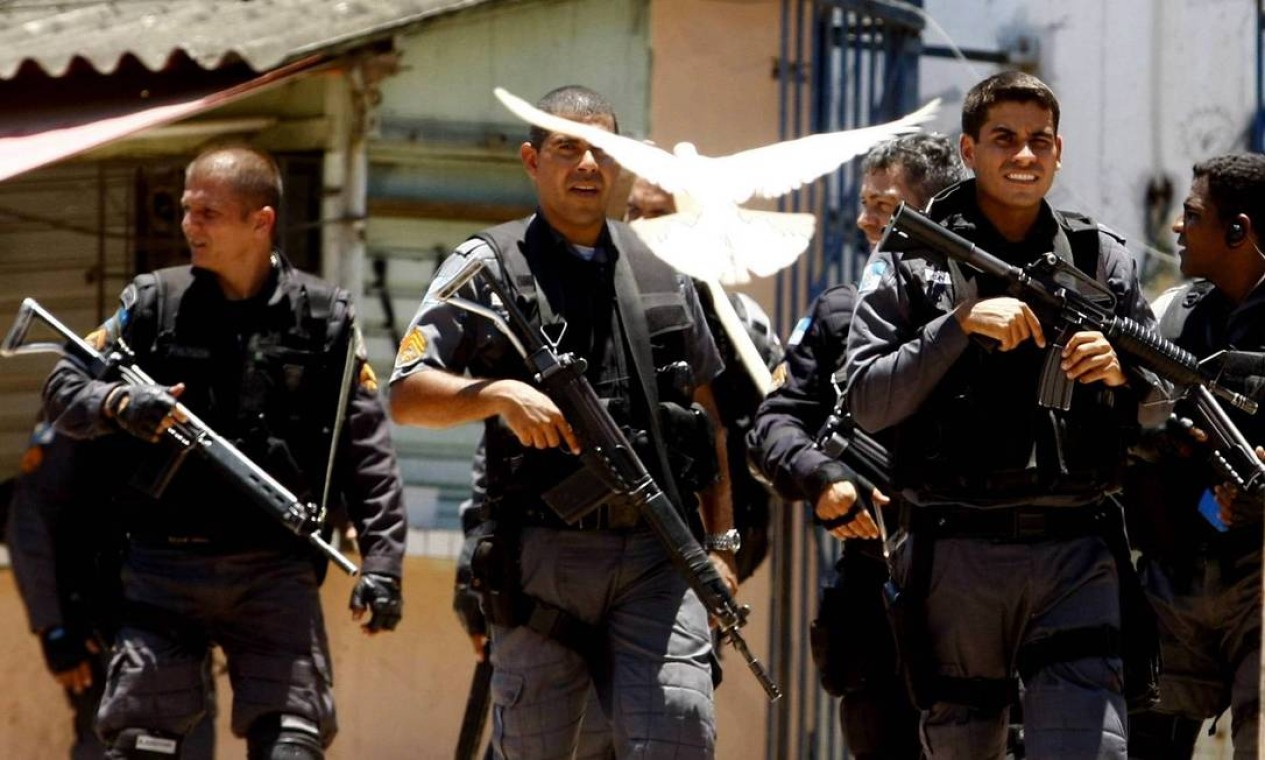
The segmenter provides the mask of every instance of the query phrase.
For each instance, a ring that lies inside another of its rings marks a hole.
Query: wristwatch
[[[731,528],[723,533],[717,534],[706,534],[704,540],[704,548],[708,551],[731,552],[736,553],[741,547],[741,536],[736,528]]]

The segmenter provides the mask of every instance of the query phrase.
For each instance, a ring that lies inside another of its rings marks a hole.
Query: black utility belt
[[[910,506],[902,516],[902,525],[912,534],[928,534],[948,538],[969,538],[1012,543],[1034,542],[1075,538],[1103,533],[1108,517],[1106,505],[1097,503],[1084,506],[1054,507],[1009,507],[989,508]]]
[[[524,509],[519,517],[523,526],[544,527],[562,530],[604,531],[631,531],[641,528],[643,523],[639,509],[628,498],[617,496],[593,509],[573,523],[567,523],[544,504]]]

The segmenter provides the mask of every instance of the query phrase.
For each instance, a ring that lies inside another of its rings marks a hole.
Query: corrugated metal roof
[[[32,61],[51,76],[61,77],[76,58],[82,58],[101,73],[113,73],[123,56],[130,54],[151,70],[159,70],[180,51],[208,70],[241,58],[259,73],[301,56],[382,35],[438,14],[480,4],[488,0],[111,0],[96,2],[85,0],[0,0],[0,79],[11,79],[25,61]]]

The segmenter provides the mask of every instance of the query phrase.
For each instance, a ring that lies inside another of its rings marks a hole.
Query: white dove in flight
[[[656,255],[686,275],[731,285],[748,282],[751,274],[768,277],[791,263],[808,247],[815,229],[815,218],[812,214],[768,212],[739,207],[753,197],[774,198],[794,190],[830,172],[885,139],[919,130],[919,125],[933,119],[940,103],[938,99],[902,119],[871,127],[808,136],[718,157],[701,156],[691,142],[679,142],[670,153],[656,146],[541,111],[498,86],[493,93],[516,116],[543,129],[577,137],[606,152],[624,168],[656,184],[675,197],[677,213],[635,223],[634,228]]]

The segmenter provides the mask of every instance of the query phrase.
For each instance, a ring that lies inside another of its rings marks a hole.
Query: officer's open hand
[[[129,385],[121,384],[114,387],[106,397],[103,407],[106,417],[113,419],[121,429],[138,438],[151,442],[157,442],[168,429],[178,422],[187,422],[187,416],[177,405],[177,400],[186,388],[182,382],[170,387],[158,385]]]
[[[1100,381],[1111,387],[1121,386],[1127,381],[1117,355],[1113,348],[1102,333],[1097,331],[1084,331],[1073,334],[1062,351],[1061,367],[1070,379],[1086,384]]]
[[[393,630],[402,618],[402,598],[400,581],[392,576],[370,572],[362,574],[352,592],[349,606],[353,614],[353,620],[360,621],[366,612],[370,613],[369,620],[362,625],[362,630],[368,634]]]
[[[540,449],[550,449],[565,444],[572,454],[579,454],[581,447],[578,439],[558,408],[548,396],[528,384],[513,380],[500,380],[487,387],[496,394],[500,415],[522,445]]]
[[[1030,338],[1040,347],[1045,347],[1046,341],[1039,320],[1029,306],[1021,300],[1011,297],[997,297],[962,304],[954,310],[954,315],[964,332],[970,335],[979,335],[997,342],[1000,351],[1010,351]]]
[[[46,630],[40,635],[41,643],[47,666],[59,685],[76,695],[83,693],[93,685],[91,658],[101,652],[101,647],[94,637],[90,635],[85,636],[62,627],[58,626]]]
[[[855,485],[849,481],[837,481],[826,488],[817,499],[814,512],[819,522],[823,523],[830,534],[841,540],[853,538],[878,538],[880,534],[872,517],[859,501]],[[876,488],[874,493],[883,496]]]

